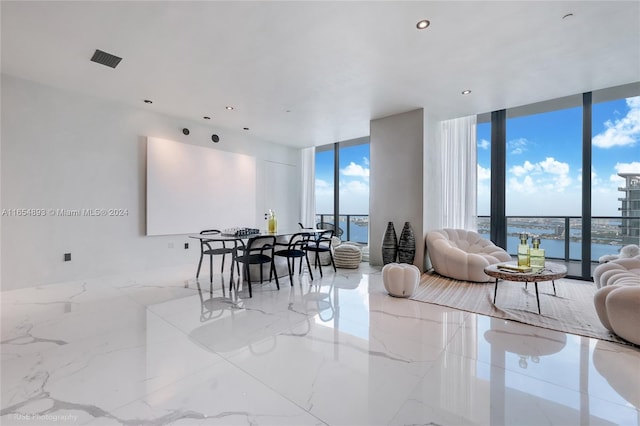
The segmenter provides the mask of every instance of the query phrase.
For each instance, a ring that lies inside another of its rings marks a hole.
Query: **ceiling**
[[[447,1],[352,1],[346,2],[312,1],[202,1],[104,2],[82,1],[1,1],[1,72],[9,75],[174,116],[219,130],[249,128],[248,132],[261,139],[297,147],[319,145],[367,136],[370,120],[423,107],[436,119],[455,118],[640,81],[640,1],[473,1],[469,2]],[[89,61],[96,48],[124,58],[115,70]],[[419,31],[415,25],[420,19],[430,19],[430,27]],[[460,94],[465,88],[473,91],[468,95]]]

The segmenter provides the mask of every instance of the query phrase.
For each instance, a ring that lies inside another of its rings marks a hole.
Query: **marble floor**
[[[125,277],[113,277],[1,292],[1,425],[526,425],[640,425],[640,349],[505,321],[448,308],[388,296],[382,285],[380,269],[363,264],[360,270],[325,271],[325,278],[309,282],[308,275],[282,278],[280,292],[273,284],[255,285],[251,300],[245,288],[237,293],[222,290],[223,275],[216,275],[211,289],[207,278],[195,281],[193,268],[176,268]]]

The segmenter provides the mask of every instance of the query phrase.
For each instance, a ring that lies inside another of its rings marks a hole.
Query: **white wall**
[[[383,236],[389,221],[393,221],[398,239],[405,221],[409,221],[414,231],[416,240],[416,253],[414,264],[424,271],[430,267],[425,251],[424,238],[429,230],[440,228],[441,175],[440,154],[437,136],[438,120],[422,109],[412,111],[371,121],[370,134],[371,165],[370,170],[370,265],[382,265],[381,247]]]
[[[255,139],[242,130],[236,132],[212,127],[127,106],[48,87],[3,75],[1,84],[2,124],[0,209],[82,209],[111,208],[126,209],[129,215],[117,217],[62,217],[58,216],[28,217],[3,216],[1,223],[1,289],[5,290],[151,269],[168,266],[193,264],[194,276],[199,253],[197,241],[181,236],[145,237],[145,177],[146,155],[145,136],[152,136],[256,156],[258,177],[264,176],[267,160],[300,167],[299,150]],[[256,224],[263,225],[263,213],[260,208],[266,204],[262,179],[258,179],[257,213]],[[300,203],[299,190],[289,207],[299,217]],[[213,132],[221,136],[220,143],[214,145],[209,138]],[[63,262],[63,253],[72,253],[72,262]],[[187,126],[192,132],[185,137],[180,130]],[[183,248],[185,242],[190,242],[190,249]],[[199,208],[195,205],[184,208]]]
[[[382,265],[381,247],[383,236],[389,221],[393,222],[398,238],[406,221],[410,222],[416,237],[416,254],[414,264],[422,269],[424,252],[422,243],[423,223],[423,165],[424,113],[422,109],[370,121],[370,198],[369,202],[370,222],[370,264],[375,265]]]

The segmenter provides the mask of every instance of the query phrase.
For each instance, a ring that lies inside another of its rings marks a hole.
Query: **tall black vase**
[[[397,238],[393,222],[388,222],[387,228],[383,237],[382,248],[382,259],[384,265],[395,262],[396,260],[398,249],[398,245]]]
[[[414,259],[415,255],[415,236],[412,228],[409,222],[405,222],[404,226],[401,233],[398,243],[398,263],[404,263],[413,264]]]

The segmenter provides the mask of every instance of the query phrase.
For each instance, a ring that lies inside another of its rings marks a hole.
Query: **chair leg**
[[[250,270],[249,266],[251,266],[247,263],[244,264],[245,268],[245,273],[248,287],[249,291],[250,298],[252,298],[252,291],[250,274]]]
[[[322,266],[319,260],[319,253],[320,252],[316,251],[316,264],[320,271],[321,279],[323,276]]]
[[[311,280],[313,280],[313,276],[311,267],[310,266],[310,261],[309,261],[307,253],[305,251],[305,257],[309,273]],[[302,263],[302,258],[301,260],[301,265]]]
[[[330,256],[332,267],[333,265],[334,272],[338,272],[337,271],[334,260],[331,250],[328,251],[328,252]]]
[[[280,290],[279,282],[277,274],[275,268],[275,263],[272,258],[271,266],[271,270],[274,272],[276,284],[277,285],[277,289]]]
[[[232,256],[232,261],[230,277],[229,291],[233,290],[232,289],[233,280],[234,276],[234,262],[237,263],[235,259]],[[240,276],[239,269],[238,270],[238,276]]]
[[[295,271],[295,258],[291,259],[288,256],[287,258],[287,262],[289,275],[290,281],[290,285],[293,286],[293,274]],[[293,265],[290,264],[293,263]]]
[[[203,258],[203,254],[201,253],[199,262],[197,270],[196,279],[197,277],[198,279],[201,268]]]
[[[213,257],[214,256],[210,255],[210,282],[213,282]]]
[[[225,260],[226,254],[223,254],[222,260],[221,273],[225,272],[224,271]]]

